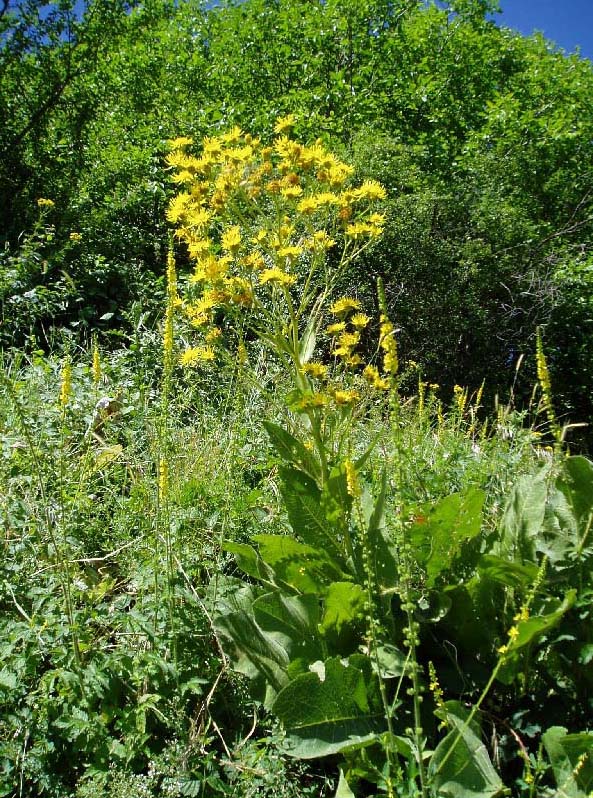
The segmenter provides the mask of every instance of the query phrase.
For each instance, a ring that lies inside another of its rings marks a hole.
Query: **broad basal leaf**
[[[261,558],[273,573],[275,582],[281,585],[286,585],[302,593],[323,593],[329,584],[336,581],[341,581],[346,577],[340,567],[325,550],[301,543],[289,536],[265,535],[256,535],[253,539],[258,546]]]
[[[295,534],[306,544],[325,551],[339,561],[343,559],[336,531],[336,526],[329,522],[321,504],[321,492],[314,481],[302,471],[292,467],[281,467],[279,471],[281,479],[281,491],[291,526]]]
[[[503,793],[505,787],[493,766],[487,751],[479,736],[479,729],[476,723],[467,724],[468,713],[462,710],[456,702],[448,702],[446,706],[446,719],[452,729],[436,748],[429,764],[429,775],[439,798],[493,798]]]
[[[440,574],[448,569],[459,552],[462,544],[479,534],[481,526],[481,513],[485,495],[480,489],[474,488],[464,494],[453,494],[444,498],[436,504],[424,509],[410,531],[415,553],[419,560],[425,567],[427,575],[427,586],[432,587]]]
[[[353,655],[349,660],[329,659],[313,672],[298,676],[279,693],[271,709],[279,717],[286,731],[286,749],[290,755],[300,758],[313,758],[334,754],[352,745],[371,740],[383,729],[385,721],[376,678],[372,672],[370,660],[362,655]]]
[[[567,734],[567,730],[562,727],[556,726],[548,729],[541,738],[551,763],[558,789],[557,798],[587,798],[593,790],[593,732],[587,732],[572,734]]]

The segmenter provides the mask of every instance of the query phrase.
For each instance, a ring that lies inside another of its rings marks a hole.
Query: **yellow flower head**
[[[312,361],[303,365],[303,372],[313,377],[321,379],[326,377],[327,373],[327,366],[321,363]]]
[[[221,240],[222,248],[226,251],[232,254],[236,254],[241,244],[241,231],[239,225],[234,225],[223,232]]]
[[[290,275],[276,267],[263,270],[259,276],[259,281],[262,285],[269,282],[280,285],[290,285],[296,282],[296,276]]]
[[[53,200],[45,198],[39,198],[38,200],[37,198],[37,203],[38,207],[43,208],[43,207],[50,208],[54,207],[55,206],[55,202]]]
[[[278,118],[274,127],[274,132],[279,135],[287,131],[292,129],[295,125],[297,120],[294,114],[288,114],[288,115]]]
[[[361,306],[359,301],[352,298],[345,297],[334,302],[330,308],[331,313],[339,317],[346,316],[354,310],[359,310]]]
[[[335,335],[345,330],[346,327],[345,322],[339,322],[329,325],[326,329],[326,333],[330,335]]]
[[[208,346],[206,347],[194,347],[186,349],[181,355],[179,359],[180,365],[184,367],[196,367],[201,362],[214,360],[215,356],[214,350]]]
[[[353,405],[360,397],[359,391],[354,390],[337,390],[333,392],[333,398],[336,404],[340,406]]]
[[[189,137],[182,136],[169,140],[167,142],[170,149],[173,150],[183,149],[189,145],[193,144],[193,139]]]
[[[361,330],[365,328],[369,323],[370,319],[366,314],[361,313],[357,313],[350,319],[350,323],[354,326],[356,330]]]

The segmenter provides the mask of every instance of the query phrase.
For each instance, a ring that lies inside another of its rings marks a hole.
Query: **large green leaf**
[[[291,463],[304,471],[310,477],[316,481],[320,475],[320,467],[313,454],[294,436],[282,427],[267,420],[262,422],[272,444],[282,459],[288,463]]]
[[[320,629],[323,634],[334,631],[339,635],[344,627],[363,617],[365,604],[365,591],[360,585],[350,582],[334,582],[328,588],[324,598],[324,611]]]
[[[558,788],[557,798],[587,798],[593,790],[593,732],[587,732],[572,734],[567,734],[567,730],[562,727],[556,726],[548,729],[542,736],[543,743],[550,760]]]
[[[538,568],[535,564],[529,563],[523,564],[492,555],[484,555],[480,558],[479,565],[479,570],[481,575],[493,581],[509,587],[523,589],[533,584],[537,575]]]
[[[302,593],[323,593],[332,582],[344,580],[345,576],[340,567],[325,550],[301,543],[289,536],[267,535],[256,535],[253,539],[258,546],[261,558],[273,573],[276,584],[290,587]]]
[[[313,547],[326,551],[333,557],[342,560],[342,554],[336,533],[336,527],[328,521],[321,504],[321,492],[313,479],[298,469],[288,466],[282,466],[279,470],[281,481],[281,491],[291,526],[295,534],[305,543]]]
[[[507,559],[531,562],[536,562],[535,547],[536,541],[543,527],[550,479],[550,466],[546,465],[535,475],[527,475],[522,477],[517,481],[512,490],[504,512],[501,527],[500,554]]]
[[[416,556],[425,567],[427,576],[427,586],[432,587],[440,574],[448,569],[459,552],[462,544],[479,534],[481,526],[481,513],[485,495],[481,489],[473,488],[465,494],[451,494],[434,505],[424,508],[421,518],[412,525],[410,533]]]
[[[317,595],[288,596],[276,591],[261,596],[254,601],[252,607],[255,620],[264,633],[273,633],[274,639],[281,644],[291,662],[296,659],[304,661],[307,665],[322,657],[322,647],[318,632],[319,614],[319,599]]]
[[[231,659],[236,670],[251,679],[253,696],[260,700],[269,708],[280,690],[289,682],[288,669],[290,658],[285,646],[272,634],[264,632],[257,623],[251,609],[255,598],[252,586],[246,586],[230,593],[218,600],[213,615],[213,624],[216,631],[223,640],[223,648]]]
[[[347,660],[331,658],[320,664],[311,672],[298,676],[279,693],[271,709],[279,717],[286,731],[286,749],[290,756],[307,759],[335,754],[353,745],[374,739],[384,726],[384,716],[376,677],[372,674],[371,661],[363,655],[353,655]]]
[[[367,542],[370,552],[372,564],[372,570],[377,580],[379,586],[391,588],[397,583],[397,569],[395,549],[389,538],[386,522],[385,513],[387,490],[387,474],[385,469],[382,474],[380,491],[373,503],[367,490],[363,494],[363,507],[367,524]]]
[[[451,729],[445,738],[440,742],[431,758],[429,766],[429,775],[439,798],[492,798],[503,793],[505,787],[493,766],[487,751],[479,736],[479,728],[476,722],[468,723],[469,713],[457,702],[447,702],[442,713]]]
[[[251,545],[238,543],[234,541],[224,541],[222,547],[224,551],[234,554],[238,566],[244,573],[269,585],[274,584],[274,574],[272,570],[261,558],[255,549]]]
[[[569,497],[571,508],[581,530],[585,529],[589,525],[593,509],[593,463],[585,457],[579,456],[567,457],[563,464],[563,470],[559,480],[559,487],[566,492]]]

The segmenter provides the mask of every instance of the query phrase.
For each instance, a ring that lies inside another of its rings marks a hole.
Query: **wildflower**
[[[378,237],[382,232],[381,228],[373,224],[361,221],[359,221],[347,226],[345,230],[345,235],[356,240],[365,236],[374,237]]]
[[[93,342],[93,357],[92,370],[93,384],[97,387],[101,380],[101,365],[100,354],[96,339]]]
[[[320,231],[316,231],[310,239],[306,242],[306,246],[316,252],[321,252],[326,251],[336,245],[335,239],[330,238],[324,229]]]
[[[368,364],[363,371],[363,376],[368,383],[373,387],[380,390],[389,390],[389,383],[386,379],[381,377],[377,368],[378,367]]]
[[[218,327],[214,327],[206,334],[205,339],[207,343],[211,343],[221,337],[223,331]]]
[[[303,247],[294,245],[290,246],[281,247],[277,252],[278,256],[282,258],[286,258],[290,264],[303,252]]]
[[[188,244],[188,248],[189,254],[191,258],[196,259],[209,250],[212,244],[211,240],[207,238],[197,238],[191,240]]]
[[[223,249],[231,254],[235,254],[238,250],[241,244],[241,233],[239,225],[234,225],[222,233],[221,244]]]
[[[350,405],[357,401],[360,397],[359,392],[355,390],[335,390],[333,393],[333,398],[336,404],[342,406],[346,405]]]
[[[296,282],[296,276],[290,275],[278,268],[275,267],[263,270],[259,276],[259,280],[260,284],[265,284],[269,282],[280,285],[290,285]]]
[[[183,149],[189,145],[193,144],[193,138],[181,136],[170,140],[167,142],[170,149],[173,150]]]
[[[83,237],[81,233],[77,232],[71,232],[69,236],[69,239],[74,242],[78,242],[82,240]]]
[[[305,364],[302,369],[304,373],[308,374],[313,377],[318,378],[325,378],[327,374],[327,366],[321,363],[312,361]]]
[[[168,461],[164,458],[159,459],[159,480],[158,487],[159,501],[162,503],[166,499],[168,492]]]
[[[344,466],[345,466],[347,489],[348,494],[353,498],[359,497],[361,494],[361,488],[358,480],[358,476],[354,465],[351,460],[346,460]]]
[[[298,409],[305,411],[308,410],[324,407],[329,403],[329,398],[326,394],[317,392],[310,392],[304,394],[300,399],[297,405]]]
[[[330,312],[338,317],[343,316],[347,316],[350,312],[360,309],[360,302],[355,299],[345,297],[334,302],[330,308]]]
[[[302,186],[289,186],[281,189],[281,195],[288,199],[295,199],[302,195],[303,191]]]
[[[289,114],[278,119],[274,127],[274,132],[277,134],[281,134],[288,130],[292,129],[296,123],[296,118],[294,114]]]
[[[61,384],[59,402],[60,407],[64,410],[68,404],[72,393],[72,367],[70,359],[68,357],[63,364],[61,376]]]
[[[366,314],[360,313],[356,313],[350,320],[351,325],[357,330],[361,330],[365,328],[369,323],[370,319]]]
[[[38,207],[43,208],[51,208],[55,206],[55,202],[53,200],[45,198],[39,198],[38,200],[37,198],[37,203]]]
[[[383,370],[388,374],[395,376],[398,370],[398,360],[397,345],[395,337],[395,330],[393,325],[385,314],[381,314],[380,319],[380,339],[379,344],[384,353],[383,364]]]
[[[193,347],[185,350],[181,355],[179,359],[180,365],[184,367],[195,367],[201,362],[214,360],[215,356],[214,350],[210,347]]]
[[[380,200],[385,199],[387,195],[385,188],[378,182],[373,180],[365,180],[361,186],[353,191],[357,199]]]
[[[191,195],[186,192],[181,192],[170,201],[166,214],[168,221],[174,224],[180,221],[183,221],[186,215],[188,205],[191,201]]]
[[[326,333],[330,335],[334,335],[345,330],[346,327],[345,322],[339,322],[329,325],[326,329]]]
[[[235,125],[231,130],[221,136],[221,140],[225,143],[232,144],[238,142],[241,138],[243,136],[243,132],[239,126]]]

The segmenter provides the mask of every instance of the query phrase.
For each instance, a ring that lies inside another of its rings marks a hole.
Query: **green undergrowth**
[[[256,395],[247,383],[237,390],[237,374],[225,374],[231,393],[215,385],[184,386],[182,372],[169,404],[168,467],[170,483],[166,525],[158,502],[158,460],[163,446],[155,394],[146,384],[139,387],[128,357],[117,352],[101,362],[101,378],[93,377],[92,351],[72,354],[71,396],[65,409],[59,405],[63,361],[36,355],[32,361],[6,357],[2,374],[1,462],[3,545],[1,592],[0,741],[0,795],[96,796],[193,795],[277,796],[330,795],[336,771],[326,763],[305,766],[284,755],[284,735],[275,718],[250,697],[244,677],[235,673],[213,621],[208,599],[213,587],[239,576],[227,542],[248,546],[257,535],[289,535],[290,528],[281,497],[277,457],[260,421],[262,415],[286,419],[271,391]],[[428,412],[420,419],[417,398],[410,397],[403,428],[408,462],[408,489],[423,502],[434,502],[455,492],[485,490],[484,529],[495,531],[512,482],[551,457],[511,412],[490,434],[477,438],[453,407],[440,422]],[[370,415],[362,447],[387,423],[379,412]],[[388,452],[377,447],[368,463],[369,473],[378,472]],[[278,384],[274,375],[259,374],[259,385]]]

